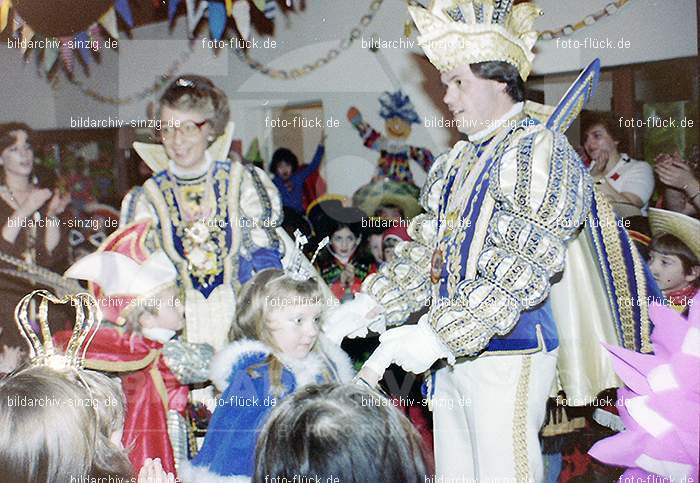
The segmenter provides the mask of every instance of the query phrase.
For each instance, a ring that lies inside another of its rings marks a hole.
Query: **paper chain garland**
[[[212,37],[219,40],[224,33],[227,16],[233,17],[240,35],[247,40],[250,34],[250,10],[249,1],[269,19],[274,20],[279,9],[276,0],[227,0],[223,3],[202,0],[195,6],[195,0],[185,0],[189,36],[193,36],[197,26],[206,12]],[[252,69],[270,77],[281,80],[297,79],[310,73],[336,59],[360,37],[364,28],[370,24],[384,0],[373,0],[367,13],[362,16],[360,21],[338,45],[314,61],[293,69],[277,69],[271,68],[252,58],[248,51],[237,46],[235,50],[237,57]],[[61,47],[44,49],[43,65],[46,72],[51,70],[60,54],[68,71],[72,73],[73,63],[73,53],[65,44],[70,40],[80,40],[95,39],[101,42],[100,25],[115,39],[119,39],[115,10],[129,26],[134,25],[127,0],[117,0],[114,7],[86,32],[82,32],[73,39],[54,40]],[[85,95],[103,103],[115,105],[122,105],[140,101],[150,96],[162,88],[173,76],[192,53],[191,51],[181,55],[155,83],[137,93],[124,98],[105,96],[92,89],[84,87],[82,83],[69,77],[69,81],[78,87]],[[632,0],[615,0],[597,12],[589,15],[574,24],[569,24],[555,30],[547,30],[540,32],[540,40],[551,40],[572,34],[599,21],[603,18],[615,14]],[[31,39],[34,35],[31,27],[15,14],[13,32],[21,39]],[[0,31],[6,29],[11,0],[0,0]],[[181,0],[168,0],[168,18],[172,23]],[[90,53],[85,49],[78,49],[85,63],[90,63]],[[285,5],[296,10],[298,0],[285,0]],[[405,36],[411,35],[411,24],[407,22]],[[410,4],[416,4],[415,0],[406,0]]]

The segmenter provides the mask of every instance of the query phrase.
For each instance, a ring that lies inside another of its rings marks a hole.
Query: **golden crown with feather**
[[[513,0],[431,0],[429,7],[409,6],[409,11],[420,34],[417,40],[432,64],[443,73],[465,64],[471,64],[490,61],[503,61],[516,67],[524,82],[532,70],[532,62],[534,58],[533,48],[539,35],[534,28],[534,21],[542,11],[531,2],[524,2],[513,6]]]

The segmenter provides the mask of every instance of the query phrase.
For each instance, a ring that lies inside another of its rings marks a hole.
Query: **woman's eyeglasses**
[[[177,126],[171,125],[164,126],[159,130],[160,134],[163,138],[170,139],[174,138],[176,133],[178,130],[183,137],[191,138],[199,134],[202,127],[211,120],[208,119],[198,123],[190,120],[182,122]]]

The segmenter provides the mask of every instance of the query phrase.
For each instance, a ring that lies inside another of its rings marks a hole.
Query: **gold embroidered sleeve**
[[[591,180],[575,152],[563,135],[544,129],[521,137],[516,149],[508,149],[491,169],[489,192],[496,202],[493,215],[489,223],[485,241],[477,261],[477,275],[474,279],[461,281],[458,285],[458,299],[435,307],[431,315],[432,324],[452,351],[459,356],[476,354],[484,348],[493,336],[507,334],[517,322],[522,311],[532,308],[546,299],[550,290],[550,278],[562,270],[564,266],[567,241],[575,235],[588,213],[592,191]]]
[[[431,284],[429,276],[430,262],[437,235],[437,215],[440,195],[444,181],[445,168],[458,149],[454,149],[439,156],[433,164],[421,191],[420,202],[426,212],[413,218],[408,228],[412,241],[398,243],[394,249],[396,259],[381,266],[377,273],[369,275],[364,281],[362,290],[372,296],[385,310],[384,315],[388,325],[401,325],[413,313],[428,305],[431,298]]]
[[[149,201],[142,186],[136,186],[129,190],[123,199],[121,204],[119,225],[124,226],[138,220],[149,218],[157,222],[158,220],[156,212],[154,208]]]
[[[241,229],[242,239],[241,247],[245,256],[252,253],[259,248],[272,248],[283,251],[284,249],[276,233],[276,228],[281,226],[283,217],[282,204],[278,191],[266,173],[259,168],[246,166],[242,171],[240,191],[240,220],[231,220]]]

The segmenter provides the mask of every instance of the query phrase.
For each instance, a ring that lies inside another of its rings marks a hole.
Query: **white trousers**
[[[436,373],[433,409],[436,474],[435,483],[507,483],[541,482],[543,478],[543,465],[538,433],[544,421],[547,401],[554,380],[557,360],[557,350],[550,352],[543,351],[528,355],[510,355],[484,356],[441,369]]]

